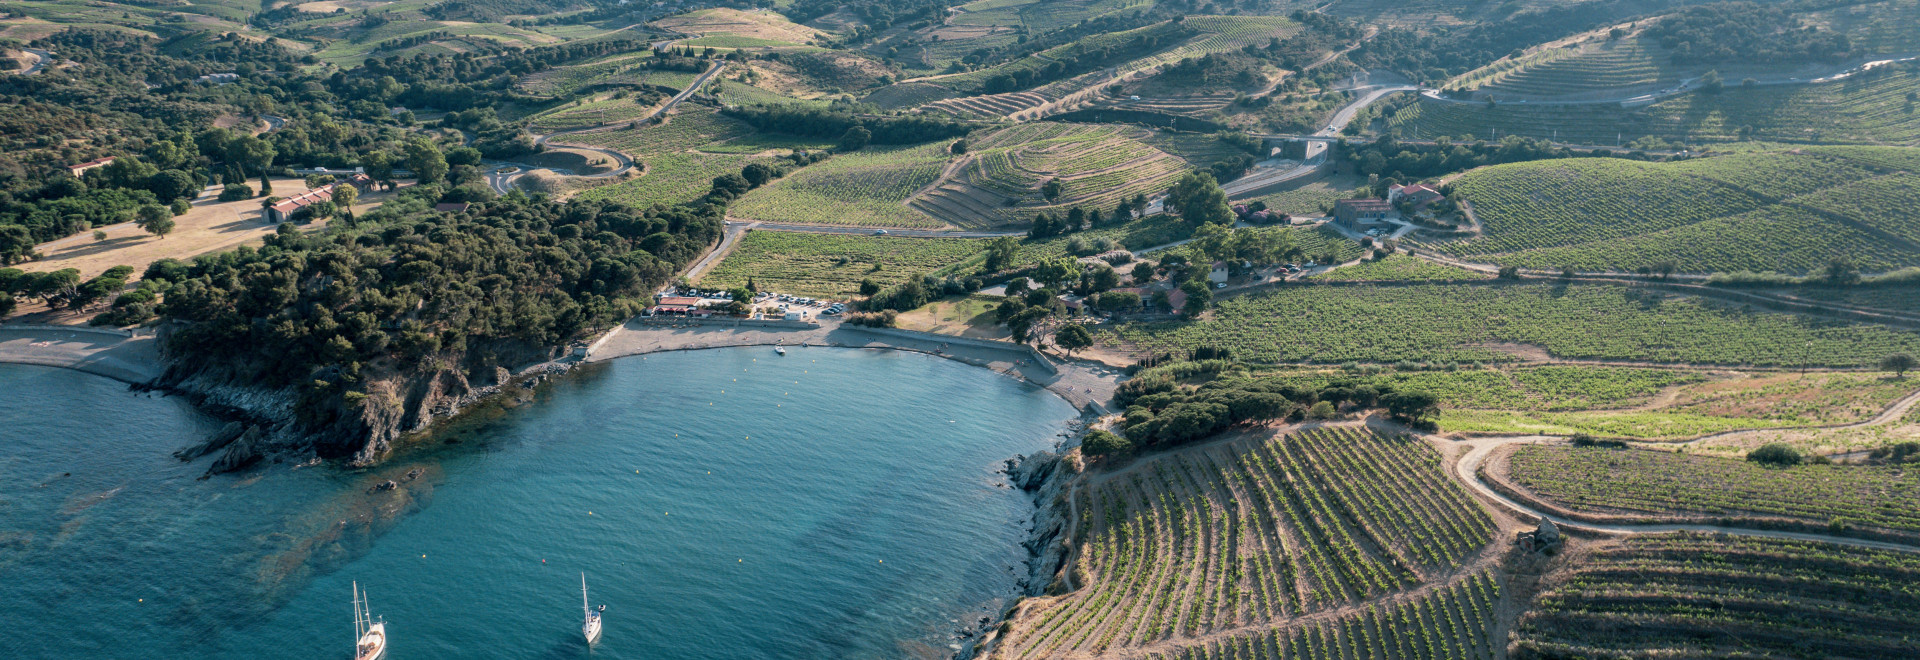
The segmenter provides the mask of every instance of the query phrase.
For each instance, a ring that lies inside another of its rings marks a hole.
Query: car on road
[[[889,234],[888,230],[882,229],[877,229],[872,232],[873,235],[887,235]]]

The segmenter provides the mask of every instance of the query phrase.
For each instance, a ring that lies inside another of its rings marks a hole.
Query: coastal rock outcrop
[[[225,452],[209,467],[207,475],[218,474],[240,470],[263,458],[259,448],[266,433],[262,427],[253,425],[227,446]]]
[[[190,461],[227,447],[230,443],[241,436],[245,429],[245,425],[238,421],[232,421],[216,432],[198,443],[184,447],[174,452],[173,456],[183,461]]]

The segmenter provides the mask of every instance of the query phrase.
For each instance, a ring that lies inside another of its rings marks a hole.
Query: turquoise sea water
[[[0,655],[9,658],[350,658],[350,582],[358,581],[389,625],[391,658],[893,658],[950,654],[954,630],[995,609],[1014,593],[1031,504],[996,472],[1006,457],[1049,447],[1074,410],[1051,393],[981,369],[917,354],[824,348],[792,349],[784,358],[757,347],[632,357],[576,372],[512,409],[475,415],[372,471],[273,464],[199,481],[209,458],[183,464],[167,454],[219,426],[177,400],[129,393],[120,383],[63,370],[0,364],[0,617],[13,632],[0,637]],[[579,573],[587,572],[595,604],[607,604],[605,638],[590,653],[580,638]],[[403,483],[396,491],[369,491],[388,478]]]

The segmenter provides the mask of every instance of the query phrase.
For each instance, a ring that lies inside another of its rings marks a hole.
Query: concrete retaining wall
[[[842,330],[853,330],[920,341],[953,344],[1025,354],[1037,364],[1050,373],[1058,374],[1058,367],[1052,360],[1029,345],[939,334],[893,328],[856,327],[843,325]]]

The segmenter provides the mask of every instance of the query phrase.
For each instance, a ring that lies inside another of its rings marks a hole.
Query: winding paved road
[[[19,75],[34,75],[43,71],[53,62],[54,56],[51,51],[33,48],[22,48],[21,50],[34,59],[33,63],[25,70],[20,72]]]

